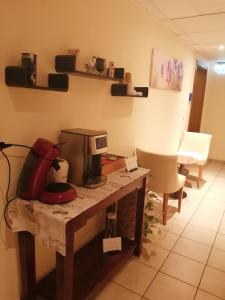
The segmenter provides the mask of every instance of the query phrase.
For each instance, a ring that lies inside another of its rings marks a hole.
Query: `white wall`
[[[204,103],[202,118],[201,127],[201,131],[204,132],[211,133],[213,136],[209,156],[214,159],[225,160],[225,143],[224,126],[225,104],[225,74],[218,74],[214,71],[214,67],[216,60],[211,60],[209,64],[207,79],[205,96]]]
[[[61,129],[78,127],[97,129],[103,128],[108,130],[109,143],[109,151],[117,154],[128,155],[132,154],[136,145],[160,152],[173,152],[177,149],[180,137],[184,128],[189,108],[188,101],[188,95],[192,89],[194,62],[194,56],[182,43],[169,33],[131,0],[94,0],[64,0],[47,0],[32,1],[24,0],[18,1],[8,0],[1,4],[0,33],[1,38],[0,75],[0,138],[7,142],[32,145],[39,136],[56,142]],[[38,54],[38,84],[47,84],[47,74],[54,71],[54,55],[66,53],[67,48],[81,48],[78,65],[83,66],[86,58],[94,55],[115,61],[117,67],[123,67],[132,73],[134,86],[148,86],[151,55],[152,48],[156,47],[167,54],[181,59],[184,63],[184,76],[182,92],[174,92],[162,90],[150,90],[149,98],[126,98],[110,96],[110,82],[85,78],[70,76],[70,88],[68,93],[51,92],[7,87],[4,83],[4,68],[8,65],[16,65],[20,63],[20,56],[22,52],[30,52]],[[1,221],[0,256],[0,299],[9,300],[19,299],[19,277],[17,264],[17,244],[16,235],[11,233]],[[11,148],[6,151],[12,164],[12,184],[10,194],[14,195],[18,176],[27,153],[25,150]],[[55,263],[52,253],[39,245],[37,249],[38,253],[38,277],[43,274]],[[1,212],[3,208],[3,202],[7,181],[7,166],[5,160],[0,155],[0,182]],[[90,228],[79,235],[82,242],[90,233]],[[92,220],[91,227],[98,227],[96,220]]]

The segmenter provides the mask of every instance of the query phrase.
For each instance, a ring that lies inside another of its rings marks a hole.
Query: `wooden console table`
[[[58,300],[84,299],[87,295],[105,276],[110,271],[117,265],[121,264],[127,258],[133,254],[139,256],[141,251],[142,229],[144,203],[146,179],[150,171],[145,169],[139,168],[138,170],[128,173],[121,169],[107,176],[107,183],[103,186],[96,189],[86,189],[82,187],[76,187],[78,196],[75,200],[64,205],[50,205],[44,204],[36,200],[28,201],[19,198],[12,202],[9,208],[9,218],[11,222],[13,231],[18,231],[19,241],[20,267],[21,265],[22,300],[35,300],[37,294],[47,299]],[[74,232],[86,224],[88,220],[102,210],[108,207],[136,190],[137,194],[136,218],[134,240],[129,240],[122,237],[122,251],[112,254],[104,254],[102,251],[102,239],[105,233],[101,233],[74,254]],[[35,266],[35,245],[34,236],[40,239],[46,244],[56,250],[56,269],[36,283]]]

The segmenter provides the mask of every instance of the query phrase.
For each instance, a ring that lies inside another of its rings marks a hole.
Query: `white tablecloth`
[[[66,223],[104,199],[125,186],[137,179],[148,174],[150,170],[139,168],[137,171],[127,173],[125,170],[120,170],[108,175],[106,184],[96,189],[89,189],[82,187],[75,187],[77,191],[78,197],[74,200],[66,204],[60,205],[49,205],[36,200],[24,200],[20,198],[15,199],[9,206],[8,213],[9,221],[14,232],[23,231],[27,231],[33,234],[46,245],[61,253],[63,255],[65,255],[65,233]]]

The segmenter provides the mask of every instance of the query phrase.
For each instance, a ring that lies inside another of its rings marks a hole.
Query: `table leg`
[[[73,283],[74,277],[73,279],[74,269],[74,235],[73,231],[68,228],[67,226],[66,235],[66,256],[61,255],[60,253],[56,252],[56,300],[72,300],[73,298]]]
[[[134,252],[135,255],[138,256],[141,254],[142,239],[143,233],[142,227],[143,225],[144,204],[145,200],[145,194],[146,180],[146,176],[143,180],[143,186],[138,190],[137,197],[136,217],[135,234],[135,242],[137,245],[137,246]]]
[[[31,233],[27,232],[23,231],[25,232],[18,232],[19,250],[20,267],[21,277],[22,299],[25,300],[33,300],[34,298],[34,288],[36,281],[35,259],[35,242],[34,237]]]

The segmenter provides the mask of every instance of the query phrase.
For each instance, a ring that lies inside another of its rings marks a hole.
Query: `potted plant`
[[[155,192],[151,191],[147,194],[145,201],[144,214],[144,238],[147,239],[148,239],[149,236],[152,237],[156,235],[161,233],[161,230],[157,228],[156,223],[160,222],[159,221],[159,217],[154,216],[152,213],[152,212],[154,209],[154,203],[157,201],[159,201],[159,197],[158,196]]]

